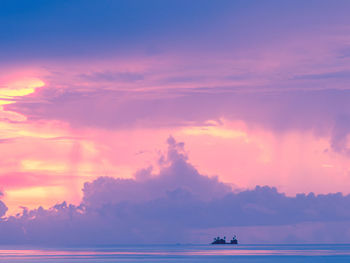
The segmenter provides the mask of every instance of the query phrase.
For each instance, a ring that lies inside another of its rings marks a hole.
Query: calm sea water
[[[4,247],[0,247],[0,262],[34,262],[38,263],[55,262],[70,262],[74,263],[83,262],[234,262],[243,263],[262,262],[277,263],[292,262],[319,263],[326,262],[337,263],[339,262],[350,263],[350,245],[345,245],[241,245],[236,246],[226,245],[172,245],[122,246],[98,248],[47,248],[43,249]]]

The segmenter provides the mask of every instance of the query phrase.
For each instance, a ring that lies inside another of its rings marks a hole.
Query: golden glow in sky
[[[46,84],[41,80],[36,78],[28,78],[26,79],[18,80],[13,82],[7,83],[4,87],[0,88],[0,105],[12,104],[16,101],[16,97],[19,97],[26,96],[35,92],[35,89],[38,88],[42,87]]]

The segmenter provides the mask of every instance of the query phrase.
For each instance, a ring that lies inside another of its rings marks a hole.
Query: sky
[[[349,1],[313,0],[216,1],[202,0],[161,1],[109,0],[51,0],[1,0],[0,8],[0,231],[10,236],[1,243],[45,244],[55,236],[58,244],[94,244],[132,242],[135,238],[141,242],[206,242],[219,233],[236,232],[245,243],[287,242],[350,242],[350,129],[350,32]],[[214,215],[221,215],[225,219],[217,221]]]

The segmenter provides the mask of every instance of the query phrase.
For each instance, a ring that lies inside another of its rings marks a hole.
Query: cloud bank
[[[4,216],[5,215],[7,210],[8,210],[7,206],[3,203],[5,202],[0,201],[0,217]],[[3,195],[3,194],[0,190],[0,199]]]
[[[244,233],[251,237],[252,230],[256,233],[269,233],[263,240],[272,242],[277,234],[284,230],[300,228],[309,229],[310,233],[298,238],[282,237],[283,242],[309,242],[313,240],[322,240],[322,230],[330,224],[335,231],[332,235],[333,241],[350,241],[350,236],[339,229],[346,229],[350,224],[350,195],[345,196],[340,193],[323,195],[305,194],[290,197],[278,192],[276,188],[265,186],[258,186],[253,190],[236,191],[216,178],[200,174],[193,165],[188,162],[183,143],[177,143],[171,136],[168,140],[168,151],[159,159],[160,171],[156,174],[150,168],[139,171],[133,179],[122,179],[107,177],[100,177],[93,181],[85,183],[83,190],[84,196],[80,206],[70,205],[65,202],[56,205],[49,209],[40,208],[32,210],[23,208],[23,212],[15,216],[3,217],[0,222],[1,244],[76,245],[100,245],[126,243],[161,243],[196,242],[205,232],[208,243],[212,237],[208,235],[216,229],[240,232],[244,241]],[[4,215],[7,207],[0,201],[0,214]],[[249,239],[245,242],[253,242],[260,239]],[[325,236],[330,234],[325,232]]]
[[[338,119],[348,119],[350,115],[349,98],[349,30],[348,1],[338,1],[331,6],[325,2],[285,1],[281,3],[273,1],[263,4],[258,1],[222,1],[218,3],[210,1],[178,1],[174,4],[160,1],[150,1],[146,4],[104,0],[98,5],[92,1],[77,1],[62,9],[58,1],[42,4],[34,3],[18,4],[16,0],[3,5],[0,23],[6,26],[0,27],[4,39],[0,44],[4,62],[7,56],[13,61],[25,61],[44,57],[47,62],[41,62],[48,70],[43,76],[49,85],[15,104],[7,105],[5,109],[23,114],[31,120],[62,120],[74,126],[89,126],[112,129],[148,125],[177,126],[200,123],[210,120],[224,118],[234,120],[242,120],[253,125],[257,124],[274,131],[297,130],[311,130],[326,137],[332,136],[332,149],[340,154],[348,152],[339,145],[349,133],[344,125],[338,124]],[[16,46],[12,38],[16,34]],[[65,58],[64,63],[56,57]],[[74,12],[79,9],[86,12]]]

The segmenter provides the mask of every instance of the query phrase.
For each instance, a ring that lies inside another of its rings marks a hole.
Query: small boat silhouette
[[[219,236],[213,239],[215,240],[210,244],[238,244],[238,241],[236,235],[234,235],[231,241],[230,239],[230,242],[226,242],[226,237],[222,238],[219,237]]]

